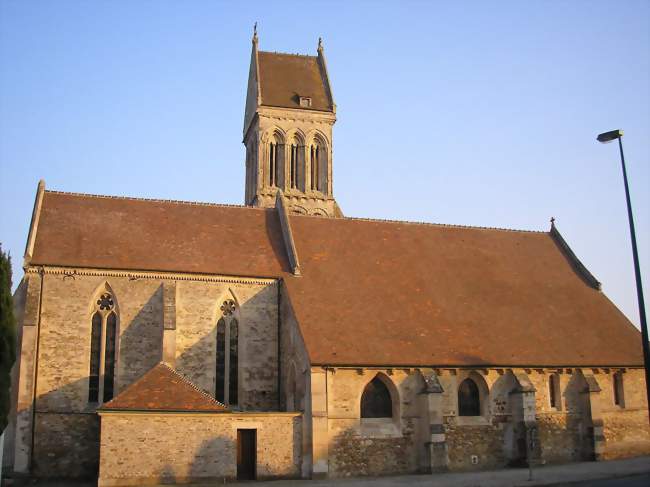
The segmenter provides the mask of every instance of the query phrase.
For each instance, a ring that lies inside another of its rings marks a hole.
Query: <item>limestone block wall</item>
[[[280,384],[281,390],[280,395],[281,399],[280,404],[281,410],[288,411],[297,411],[302,413],[302,463],[301,476],[308,479],[312,473],[312,419],[310,362],[301,332],[293,311],[286,287],[281,282],[280,315],[280,371],[281,377]]]
[[[645,395],[645,381],[643,369],[628,369],[622,374],[623,382],[623,407],[616,405],[614,401],[614,391],[613,368],[609,373],[597,375],[601,388],[601,405],[605,442],[604,459],[623,458],[650,454],[650,426],[648,422],[647,399]]]
[[[396,369],[379,370],[375,369],[327,369],[326,373],[327,403],[327,423],[329,467],[328,476],[333,477],[342,477],[354,475],[382,475],[417,472],[418,468],[419,448],[425,448],[417,440],[421,412],[415,395],[422,386],[422,379],[414,370]],[[378,373],[389,386],[393,402],[393,419],[361,419],[360,402],[364,388]]]
[[[260,282],[244,280],[240,282],[179,281],[176,286],[176,311],[175,364],[176,370],[213,397],[215,393],[216,357],[216,326],[221,314],[220,306],[227,300],[232,299],[238,307],[236,314],[239,324],[239,409],[265,411],[278,409],[278,287],[277,281]]]
[[[115,376],[115,396],[163,359],[172,360],[177,370],[212,396],[215,392],[216,354],[216,326],[224,299],[236,301],[239,324],[239,408],[246,410],[278,410],[278,286],[275,280],[262,280],[166,275],[85,269],[67,269],[45,268],[43,275],[29,271],[17,301],[24,308],[19,311],[19,353],[15,371],[14,414],[7,448],[13,450],[6,458],[16,472],[53,476],[87,476],[97,474],[99,442],[95,411],[97,404],[88,403],[91,335],[91,320],[99,294],[108,290],[114,298],[118,329],[117,362]]]
[[[220,482],[237,478],[237,429],[257,429],[257,479],[299,478],[301,459],[301,419],[299,413],[224,413],[218,414],[196,413],[114,413],[102,412],[101,416],[102,426],[99,486],[114,486],[141,485],[163,483]]]

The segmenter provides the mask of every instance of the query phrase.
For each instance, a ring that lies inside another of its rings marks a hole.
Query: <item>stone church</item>
[[[279,478],[307,478],[442,472],[625,457],[650,453],[650,433],[644,385],[640,333],[603,293],[599,282],[579,261],[553,223],[548,232],[347,218],[334,200],[332,134],[337,112],[321,43],[315,57],[259,51],[257,35],[253,37],[243,132],[245,167],[245,206],[66,193],[38,186],[25,254],[23,278],[14,296],[19,328],[18,358],[13,375],[13,411],[4,451],[5,468],[11,476],[97,477],[100,486]]]

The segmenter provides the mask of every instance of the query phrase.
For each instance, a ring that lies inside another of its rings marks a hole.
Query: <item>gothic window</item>
[[[224,387],[225,381],[225,322],[223,318],[220,318],[217,324],[217,339],[216,352],[217,356],[216,361],[216,398],[220,403],[225,403]]]
[[[229,403],[234,404],[238,404],[238,322],[234,317],[230,323],[230,350],[229,385]]]
[[[560,386],[559,375],[554,373],[549,376],[549,400],[551,408],[559,410],[561,402],[560,390]]]
[[[297,180],[298,158],[298,145],[294,143],[291,145],[290,162],[290,185],[293,190],[298,187]]]
[[[275,142],[271,142],[269,145],[269,185],[273,187],[277,186],[278,180],[277,176],[278,164],[278,144]]]
[[[390,393],[385,383],[380,379],[375,377],[371,382],[367,384],[363,392],[361,400],[361,418],[392,418],[392,402]]]
[[[217,325],[216,342],[216,354],[215,397],[220,403],[231,405],[238,405],[238,321],[235,316],[237,313],[237,307],[233,300],[227,300],[222,303],[220,309],[222,316],[218,321]]]
[[[613,374],[613,385],[614,401],[615,405],[621,407],[625,407],[624,402],[623,374],[619,371]]]
[[[113,295],[105,290],[94,303],[94,311],[91,317],[91,329],[90,362],[88,394],[88,401],[92,403],[105,402],[113,399],[115,383],[115,371],[117,359],[118,323],[118,318]]]
[[[467,377],[460,385],[458,391],[458,404],[459,416],[481,416],[481,409],[479,389],[475,381]]]
[[[311,177],[310,182],[310,186],[311,190],[316,190],[320,191],[320,161],[321,151],[319,145],[312,145],[310,149],[310,173]]]
[[[92,317],[91,332],[91,353],[90,362],[89,385],[89,395],[88,400],[92,403],[98,402],[99,394],[99,377],[100,369],[101,339],[102,317],[99,312],[95,312]]]

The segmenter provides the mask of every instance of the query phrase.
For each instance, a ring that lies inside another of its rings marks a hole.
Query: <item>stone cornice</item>
[[[264,285],[273,284],[279,280],[275,278],[254,278],[205,274],[183,273],[163,271],[122,270],[72,267],[46,266],[30,266],[24,270],[26,274],[32,274],[42,272],[47,275],[62,275],[64,279],[68,278],[73,279],[77,276],[122,277],[126,277],[132,280],[145,279],[164,280],[187,281],[217,282],[241,284],[251,284]]]

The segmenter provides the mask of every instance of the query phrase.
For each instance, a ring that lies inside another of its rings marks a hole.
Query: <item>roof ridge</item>
[[[225,408],[227,408],[227,406],[214,398],[201,389],[188,379],[169,366],[169,365],[161,361],[158,365],[162,365],[168,370],[180,379],[187,385],[208,399],[212,401]]]
[[[470,225],[450,224],[430,222],[425,222],[405,220],[383,219],[378,218],[356,217],[345,216],[341,218],[334,218],[341,220],[348,220],[374,222],[404,224],[454,228],[459,228],[485,230],[495,230],[508,232],[525,233],[548,234],[548,232],[541,230],[535,230],[515,229],[499,227],[494,227]],[[316,218],[323,219],[323,216],[298,214],[292,214],[291,217],[310,218]]]
[[[303,57],[317,59],[317,56],[314,56],[306,54],[293,53],[289,53],[274,51],[267,51],[259,50],[258,53],[269,54],[282,55],[298,57]]]
[[[72,192],[53,190],[47,189],[45,193],[93,198],[104,199],[117,199],[133,201],[143,201],[152,202],[171,203],[183,205],[200,206],[226,207],[235,208],[240,208],[260,210],[269,210],[269,208],[259,207],[254,207],[246,205],[241,205],[221,203],[206,202],[202,202],[183,200],[152,198],[134,197],[130,196],[104,195],[76,192]]]

